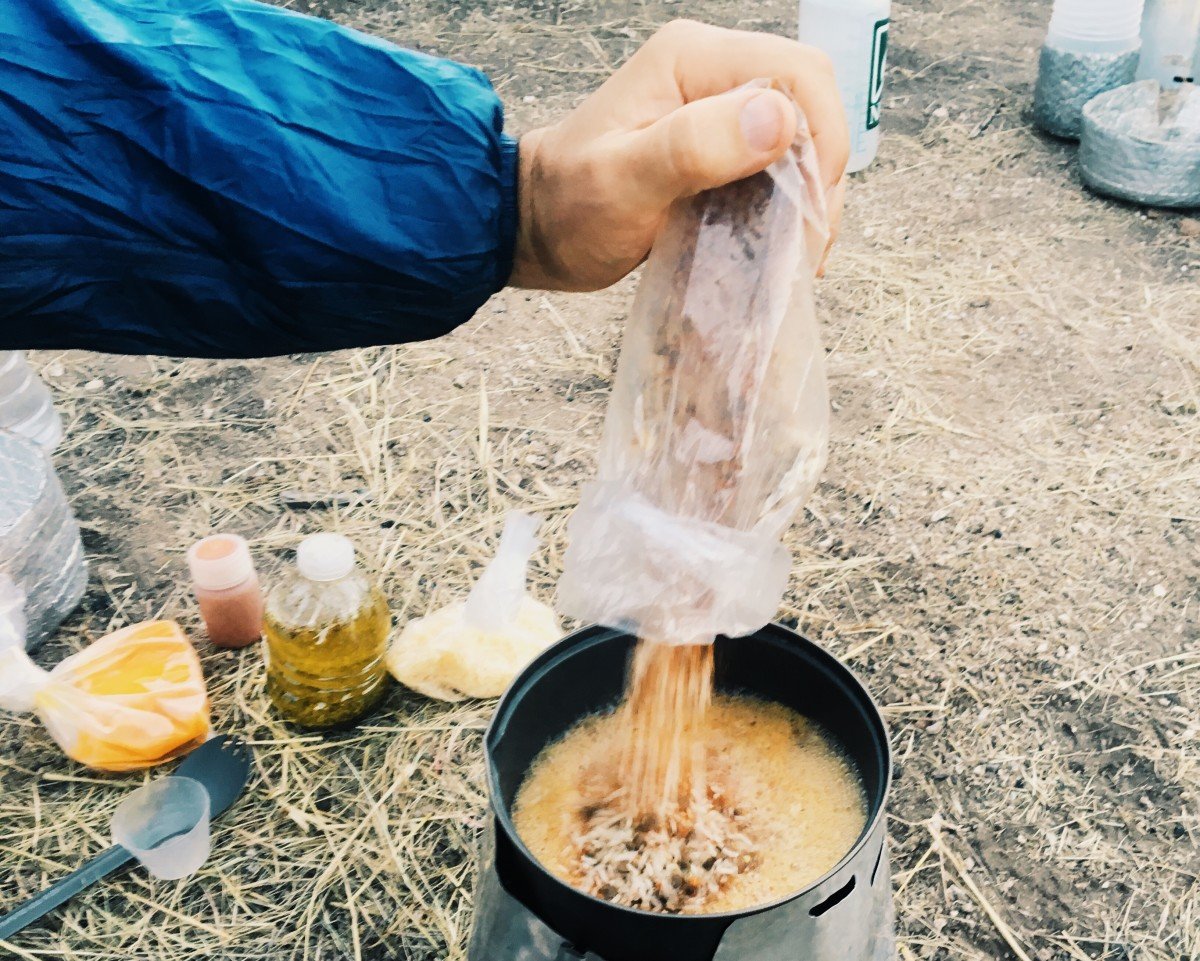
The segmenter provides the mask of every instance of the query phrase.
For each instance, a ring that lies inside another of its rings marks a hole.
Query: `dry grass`
[[[1181,236],[1174,216],[1155,218],[1081,194],[1065,148],[1036,137],[1023,118],[1043,9],[1027,1],[930,3],[898,4],[889,142],[881,162],[852,189],[846,231],[823,292],[836,420],[829,470],[805,520],[790,535],[797,571],[782,614],[853,663],[886,707],[899,766],[891,824],[903,959],[1200,959],[1200,617],[1200,349],[1200,245]],[[566,514],[589,473],[629,286],[586,298],[504,292],[465,331],[433,344],[248,364],[38,355],[70,426],[58,463],[85,527],[93,574],[86,607],[42,657],[45,664],[117,624],[164,612],[197,627],[181,578],[183,547],[216,526],[248,533],[268,572],[304,532],[333,527],[353,536],[386,583],[398,622],[463,594],[512,506],[545,514],[548,547],[536,561],[536,589],[547,598],[559,567]],[[470,921],[473,841],[485,812],[479,739],[491,705],[443,707],[397,690],[367,725],[330,739],[293,733],[269,713],[258,654],[204,654],[218,725],[247,735],[257,754],[249,795],[216,828],[216,855],[190,884],[153,882],[137,871],[96,887],[5,947],[20,958],[461,958]],[[676,6],[652,3],[515,9],[481,2],[467,12],[431,2],[350,4],[340,16],[484,64],[499,83],[519,128],[563,110]],[[24,718],[0,724],[0,907],[14,905],[106,844],[107,815],[138,777],[98,777],[64,763],[38,725]],[[355,507],[292,511],[279,502],[285,490],[317,495],[363,490],[369,499]],[[759,4],[749,25],[791,29],[791,2]],[[736,24],[742,4],[700,0],[688,14]]]

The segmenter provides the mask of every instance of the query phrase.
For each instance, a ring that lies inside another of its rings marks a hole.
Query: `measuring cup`
[[[132,792],[117,808],[111,824],[113,841],[128,850],[154,877],[165,880],[177,880],[193,875],[203,864],[210,854],[210,800],[208,792],[200,782],[188,777],[168,776],[157,780]]]

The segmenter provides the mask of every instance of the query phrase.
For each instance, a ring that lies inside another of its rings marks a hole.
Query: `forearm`
[[[422,339],[443,334],[468,318],[509,277],[516,226],[516,147],[503,138],[501,105],[483,77],[469,68],[416,54],[328,23],[243,0],[41,0],[0,8],[0,183],[0,347],[59,347],[204,356],[253,356]]]

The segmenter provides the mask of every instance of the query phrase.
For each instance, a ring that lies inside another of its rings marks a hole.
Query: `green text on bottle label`
[[[873,129],[880,124],[883,86],[890,21],[885,18],[874,24],[866,123],[867,130]]]

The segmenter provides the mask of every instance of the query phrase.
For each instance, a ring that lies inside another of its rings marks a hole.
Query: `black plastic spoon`
[[[214,819],[230,807],[242,792],[248,778],[250,766],[250,754],[243,742],[227,735],[218,735],[193,750],[172,774],[192,778],[204,786],[210,796],[210,816]],[[80,868],[56,882],[15,910],[0,918],[0,941],[6,940],[83,890],[133,859],[133,855],[121,845],[114,845],[92,859]]]

